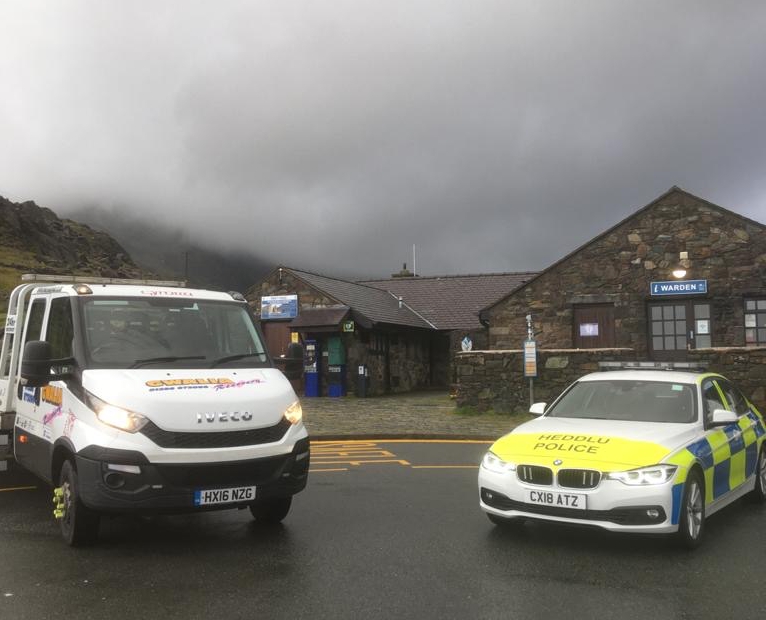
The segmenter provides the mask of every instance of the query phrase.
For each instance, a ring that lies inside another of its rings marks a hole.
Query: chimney
[[[414,274],[407,269],[407,265],[406,262],[405,262],[401,271],[400,272],[391,274],[392,279],[393,278],[398,278],[413,277]]]

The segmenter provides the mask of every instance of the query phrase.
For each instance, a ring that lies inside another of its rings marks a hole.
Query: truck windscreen
[[[236,367],[266,366],[268,359],[264,346],[249,314],[242,304],[208,300],[180,303],[156,303],[155,299],[98,297],[82,299],[82,317],[85,349],[89,368],[139,368],[143,367],[208,368],[219,366]]]

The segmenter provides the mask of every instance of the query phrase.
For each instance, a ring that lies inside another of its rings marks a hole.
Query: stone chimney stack
[[[406,262],[405,262],[401,271],[400,272],[391,274],[392,279],[393,278],[399,278],[412,277],[415,275],[407,269],[407,265]]]

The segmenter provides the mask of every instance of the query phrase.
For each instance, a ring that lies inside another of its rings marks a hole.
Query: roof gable
[[[674,193],[694,200],[729,217],[733,217],[741,220],[745,223],[756,226],[762,229],[766,229],[763,224],[701,198],[677,186],[673,186],[648,204],[634,212],[614,225],[558,260],[512,291],[481,309],[480,316],[508,299],[545,275],[553,271],[559,266],[603,239],[632,220],[636,219],[662,202]]]

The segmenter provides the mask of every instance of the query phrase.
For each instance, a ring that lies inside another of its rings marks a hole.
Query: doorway
[[[711,303],[697,301],[669,301],[648,303],[649,331],[649,352],[651,360],[662,361],[686,361],[688,350],[712,346]]]

